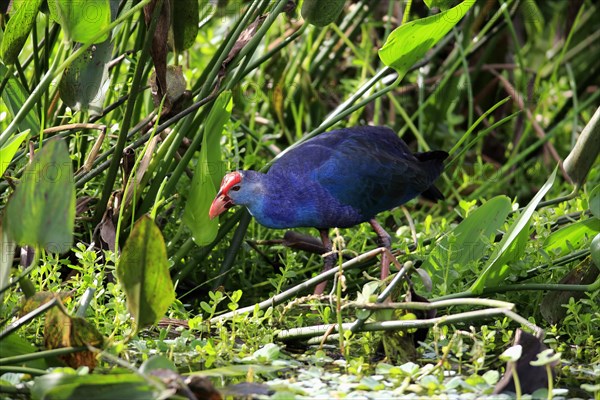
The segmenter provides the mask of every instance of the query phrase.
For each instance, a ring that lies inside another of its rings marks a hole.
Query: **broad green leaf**
[[[61,78],[59,86],[59,90],[61,98],[65,104],[74,110],[81,111],[90,111],[90,115],[100,115],[102,111],[104,101],[108,88],[108,65],[112,58],[112,51],[113,47],[109,31],[109,36],[107,40],[90,47],[70,65],[65,70]],[[119,0],[109,0],[111,21],[115,19],[119,8]],[[81,46],[81,43],[76,43],[73,48],[74,52]]]
[[[518,239],[522,231],[530,226],[530,220],[537,206],[552,186],[556,176],[557,171],[556,167],[550,177],[526,207],[521,214],[511,226],[498,245],[495,251],[487,263],[482,273],[470,289],[473,293],[481,293],[484,288],[498,284],[506,275],[510,269],[505,265],[503,257],[513,247],[513,243]]]
[[[83,1],[65,0],[48,0],[48,4],[52,18],[60,24],[70,41],[82,43],[89,43],[95,35],[104,30],[110,25],[111,19],[111,14],[109,0],[87,0]],[[96,40],[95,43],[105,42],[109,37],[108,30],[105,35]]]
[[[422,267],[431,275],[434,286],[442,284],[448,289],[458,276],[455,270],[456,266],[463,266],[475,261],[480,260],[490,246],[490,239],[502,226],[511,209],[511,200],[505,196],[497,196],[488,201],[474,211],[448,234],[441,238],[437,243]]]
[[[29,134],[30,130],[26,130],[26,131],[18,134],[13,137],[9,141],[5,146],[0,149],[0,177],[3,175],[21,144]]]
[[[207,118],[206,127],[204,131],[208,133],[207,140],[207,160],[210,174],[216,188],[218,188],[225,173],[225,164],[222,160],[221,147],[221,140],[225,125],[229,120],[231,116],[233,106],[232,95],[231,91],[223,91],[215,101],[214,105]]]
[[[0,56],[6,65],[10,65],[16,62],[19,54],[25,45],[28,36],[33,26],[39,8],[43,0],[15,0],[13,3],[13,12],[10,19],[7,23],[0,47]]]
[[[100,115],[108,87],[107,83],[108,79],[108,63],[112,57],[112,44],[109,39],[103,42],[89,48],[68,67],[64,72],[59,85],[60,96],[64,103],[74,110],[81,111],[85,111],[90,110],[90,115]],[[74,51],[81,46],[77,44],[73,49]]]
[[[510,263],[520,259],[525,252],[526,247],[527,243],[530,239],[530,235],[529,232],[531,221],[528,221],[520,232],[515,239],[507,249],[501,256],[498,261],[499,265]]]
[[[218,219],[209,220],[209,212],[210,206],[217,193],[217,188],[223,175],[224,168],[221,156],[220,140],[225,123],[229,120],[232,108],[231,92],[227,91],[221,94],[215,102],[207,119],[201,146],[200,157],[196,167],[184,213],[183,220],[187,227],[191,230],[194,241],[198,246],[203,246],[212,242],[216,237],[218,230]]]
[[[572,248],[579,248],[580,243],[588,238],[591,238],[600,232],[600,219],[596,218],[591,218],[571,224],[556,231],[546,238],[543,247],[546,252],[554,254],[558,256],[563,256],[569,253]]]
[[[52,140],[37,152],[32,163],[24,170],[22,179],[6,206],[4,218],[4,225],[12,239],[20,245],[27,245],[44,247],[49,252],[63,253],[69,250],[72,244],[75,212],[75,189],[73,179],[72,163],[65,142],[61,140]]]
[[[198,29],[199,19],[199,4],[197,0],[177,0],[172,3],[173,9],[172,19],[173,43],[173,47],[176,52],[181,52],[190,47],[194,44],[199,28]]]
[[[460,21],[470,8],[475,4],[476,0],[465,0],[460,4],[453,8],[435,15],[410,22],[403,25],[391,32],[384,45],[379,51],[379,56],[383,63],[397,71],[400,79],[405,75],[409,68],[419,60]]]
[[[207,131],[205,131],[202,142],[202,146],[199,158],[195,171],[183,216],[183,221],[191,231],[194,242],[199,246],[203,246],[212,242],[216,237],[218,230],[218,218],[211,220],[209,216],[209,212],[210,206],[217,193],[217,190],[210,175],[207,159]]]
[[[165,243],[160,230],[149,216],[144,215],[136,222],[132,231],[126,242],[117,266],[117,275],[127,297],[128,309],[135,321],[138,329],[158,322],[163,316],[175,299],[174,287],[170,275]]]
[[[520,232],[517,236],[515,240],[510,243],[505,252],[501,254],[501,255],[496,262],[495,265],[497,265],[497,275],[504,276],[508,272],[509,268],[509,264],[519,259],[525,252],[526,247],[527,243],[530,239],[529,234],[530,221],[527,221],[527,223]]]
[[[11,76],[6,83],[4,90],[2,90],[1,95],[2,100],[6,106],[11,116],[14,117],[23,106],[29,96],[19,80]],[[22,131],[31,130],[31,132],[38,133],[40,130],[40,121],[35,109],[31,109],[22,121],[18,125],[18,129]],[[0,81],[3,80],[8,71],[8,70],[4,65],[0,64]]]
[[[54,372],[35,378],[30,394],[34,400],[69,400],[84,399],[89,400],[112,399],[147,400],[167,397],[160,397],[156,387],[160,387],[158,381],[152,385],[143,377],[138,374],[129,373],[125,374],[109,374],[105,375],[97,374],[82,375]]]

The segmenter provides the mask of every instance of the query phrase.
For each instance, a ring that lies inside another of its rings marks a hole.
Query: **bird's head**
[[[227,174],[223,177],[219,190],[209,209],[209,217],[212,219],[221,214],[236,204],[235,200],[235,192],[240,191],[243,176],[239,171],[235,171]]]

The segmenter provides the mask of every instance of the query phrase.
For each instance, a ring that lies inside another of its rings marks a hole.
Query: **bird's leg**
[[[375,219],[371,219],[369,222],[376,233],[378,237],[379,245],[387,249],[388,251],[383,252],[382,256],[381,265],[381,279],[383,280],[389,276],[390,272],[391,252],[391,237],[379,223]]]
[[[319,230],[322,242],[328,253],[324,258],[324,263],[323,272],[324,272],[332,268],[335,264],[337,258],[335,254],[331,254],[332,248],[332,243],[330,237],[329,239],[328,230]],[[321,295],[324,291],[328,282],[325,281],[320,283],[315,287],[314,292],[315,295]]]

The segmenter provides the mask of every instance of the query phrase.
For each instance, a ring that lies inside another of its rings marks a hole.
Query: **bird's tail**
[[[414,156],[425,165],[424,166],[428,171],[431,175],[434,181],[440,174],[443,170],[443,162],[449,155],[446,151],[439,151],[422,152],[418,153],[414,153]]]
[[[432,185],[425,191],[421,193],[422,197],[435,203],[439,200],[443,200],[445,198],[438,188],[433,185]]]
[[[415,153],[414,156],[420,161],[425,164],[425,167],[430,175],[432,183],[440,175],[443,170],[443,161],[450,155],[444,151],[432,151],[428,152]],[[444,199],[443,194],[432,184],[428,189],[421,193],[421,196],[427,199],[435,202]]]

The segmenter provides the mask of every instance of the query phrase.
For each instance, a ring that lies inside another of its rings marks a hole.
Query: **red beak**
[[[209,216],[211,220],[217,216],[221,214],[233,206],[233,203],[229,197],[219,192],[216,197],[213,201],[209,210]]]

